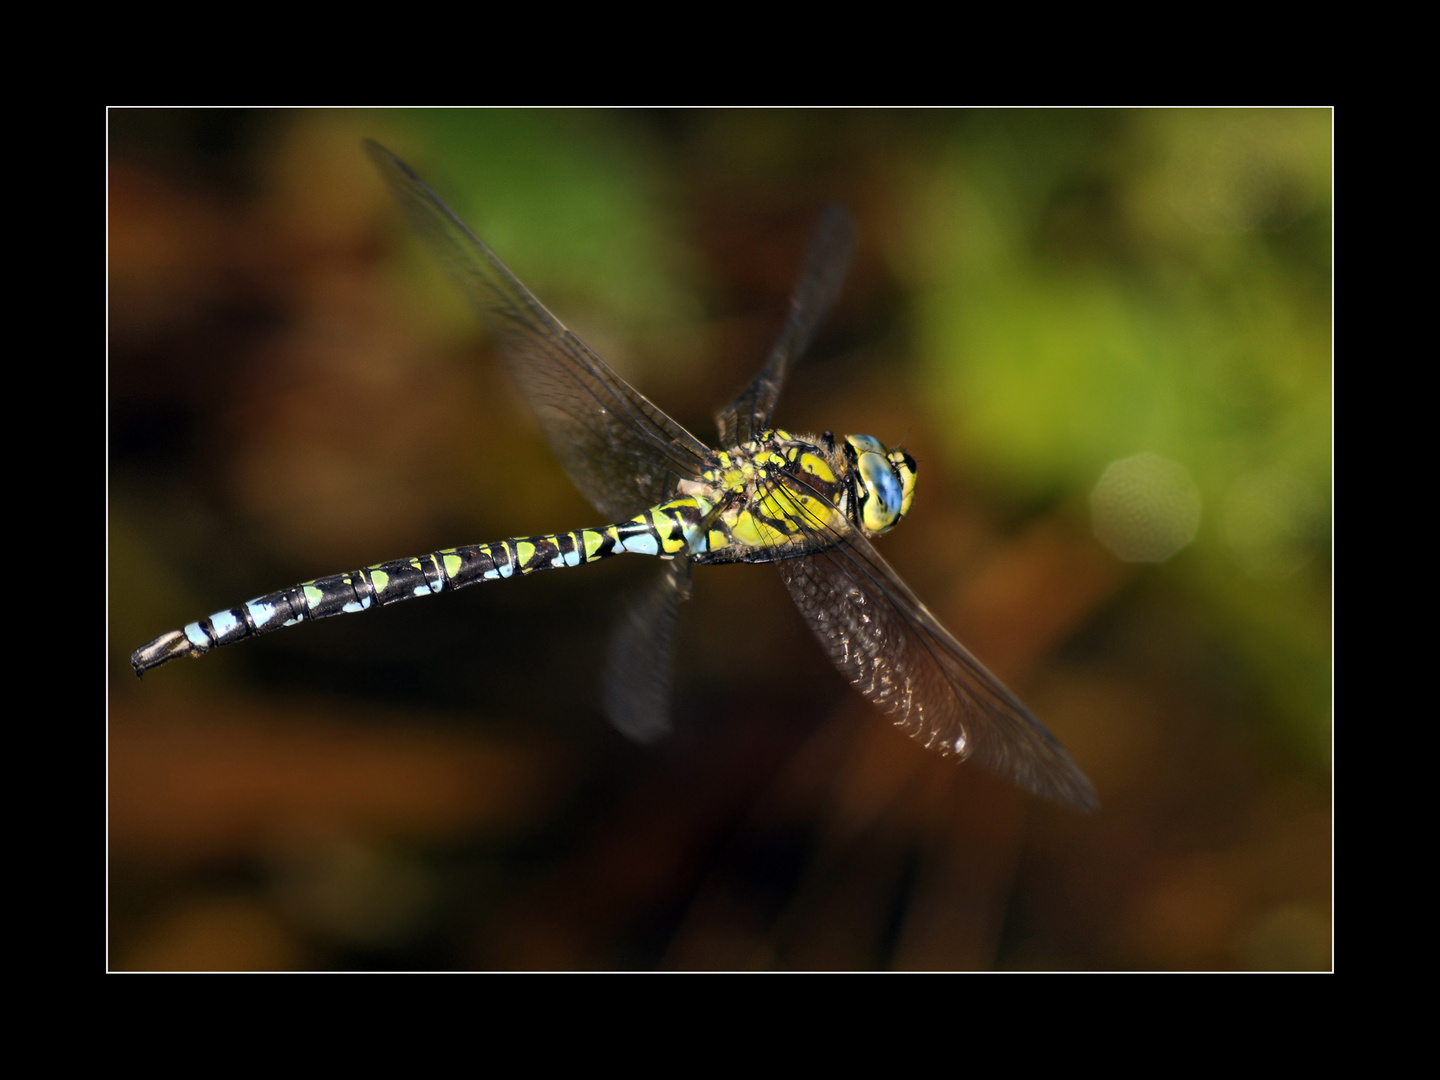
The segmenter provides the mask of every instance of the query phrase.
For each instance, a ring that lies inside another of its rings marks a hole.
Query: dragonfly
[[[592,563],[628,552],[659,557],[664,568],[630,601],[611,637],[600,704],[617,728],[640,743],[652,741],[668,731],[675,628],[696,565],[773,562],[800,613],[842,676],[908,734],[939,754],[975,762],[1036,795],[1088,813],[1099,805],[1092,785],[1054,735],[943,626],[880,555],[871,541],[895,527],[911,510],[918,468],[914,458],[867,435],[795,434],[770,424],[786,375],[813,338],[840,291],[854,246],[855,225],[844,207],[827,207],[813,235],[782,331],[757,375],[716,417],[719,449],[707,446],[645,397],[544,307],[479,237],[400,158],[371,140],[364,147],[411,223],[481,317],[552,449],[575,484],[611,525],[451,548],[316,579],[253,599],[162,635],[134,652],[131,662],[138,676],[168,662],[301,623],[546,570]]]

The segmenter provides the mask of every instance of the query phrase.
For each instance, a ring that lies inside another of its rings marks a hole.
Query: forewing
[[[539,420],[553,450],[576,485],[609,520],[622,520],[673,495],[675,478],[695,478],[708,448],[632,387],[546,309],[476,235],[400,159],[376,143],[367,141],[366,149],[415,228],[438,257],[492,333],[521,392]]]
[[[1036,795],[1089,812],[1099,805],[1092,785],[1056,739],[994,675],[948,632],[856,529],[828,530],[831,545],[814,554],[776,563],[793,599],[840,672],[866,697],[916,740],[946,755],[970,758]]]
[[[828,204],[810,241],[802,273],[791,298],[787,322],[762,369],[733,403],[715,415],[722,448],[750,441],[768,425],[791,364],[811,345],[819,325],[841,290],[854,247],[856,231],[849,210],[838,204]]]
[[[612,633],[602,694],[602,709],[615,727],[632,740],[646,745],[668,734],[675,628],[680,605],[690,596],[689,561],[681,557],[665,563],[663,572],[626,608]]]

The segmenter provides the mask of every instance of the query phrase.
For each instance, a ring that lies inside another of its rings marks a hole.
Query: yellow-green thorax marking
[[[910,508],[914,490],[916,464],[906,453],[888,451],[870,436],[848,436],[839,444],[829,431],[818,438],[776,430],[763,432],[756,441],[717,454],[697,481],[680,481],[678,491],[693,498],[707,518],[705,535],[689,552],[696,563],[767,562],[796,557],[830,546],[827,538],[850,522],[872,535],[890,530]]]
[[[888,531],[908,512],[913,496],[916,465],[907,453],[889,451],[873,437],[852,435],[839,442],[828,432],[818,438],[773,429],[747,444],[710,454],[698,477],[676,482],[676,497],[617,524],[550,535],[511,538],[495,543],[452,548],[313,580],[214,614],[157,638],[131,655],[137,674],[181,656],[198,656],[215,647],[305,621],[359,611],[482,582],[597,561],[629,551],[672,559],[682,554],[695,563],[770,562],[816,552],[830,546],[836,533],[851,524],[872,535]]]

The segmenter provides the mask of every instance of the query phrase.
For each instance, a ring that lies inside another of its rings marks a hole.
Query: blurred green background
[[[113,968],[856,969],[1327,969],[1331,963],[1331,114],[1327,111],[114,111],[109,114],[109,959]],[[595,705],[609,622],[655,567],[623,559],[302,627],[133,678],[133,648],[198,616],[304,579],[443,547],[600,523],[560,470],[472,316],[414,241],[360,147],[370,136],[405,157],[558,316],[663,408],[708,442],[714,413],[750,378],[779,329],[809,231],[827,199],[853,208],[861,239],[844,295],[782,397],[776,421],[797,431],[863,432],[905,447],[920,463],[915,511],[880,549],[950,628],[1032,706],[1096,783],[1103,808],[1090,818],[1035,801],[978,770],[932,757],[882,721],[830,668],[769,567],[701,568],[681,624],[675,737],[655,749],[634,748],[609,729]]]

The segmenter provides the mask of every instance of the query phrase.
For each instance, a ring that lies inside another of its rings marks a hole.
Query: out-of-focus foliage
[[[1178,111],[982,114],[952,133],[933,169],[919,178],[896,262],[915,269],[924,397],[952,461],[1011,502],[1082,496],[1114,460],[1150,450],[1189,470],[1202,495],[1202,531],[1175,571],[1263,675],[1295,744],[1324,762],[1329,751],[1328,614],[1330,453],[1330,121],[1325,111]]]
[[[437,110],[408,117],[402,126],[406,139],[430,164],[438,185],[443,177],[454,180],[444,185],[458,213],[492,246],[515,253],[525,264],[526,280],[534,280],[557,300],[578,295],[625,324],[696,315],[681,291],[686,250],[673,206],[676,195],[649,141],[618,123],[598,126],[583,114]]]
[[[596,111],[238,112],[127,110],[110,114],[110,779],[112,964],[126,968],[1326,968],[1330,962],[1331,117],[1327,110],[600,112]],[[811,225],[828,199],[852,206],[861,238],[845,293],[782,397],[776,420],[795,429],[865,432],[906,447],[921,463],[915,509],[881,548],[930,607],[1052,727],[1096,783],[1103,809],[1090,819],[1036,803],[978,770],[932,757],[887,726],[838,680],[766,567],[700,571],[680,625],[674,739],[642,752],[609,731],[594,704],[610,621],[654,567],[623,559],[288,630],[133,679],[125,659],[136,645],[204,613],[308,577],[446,546],[598,524],[557,465],[464,304],[411,238],[360,148],[368,136],[401,154],[566,324],[700,438],[769,349]]]

